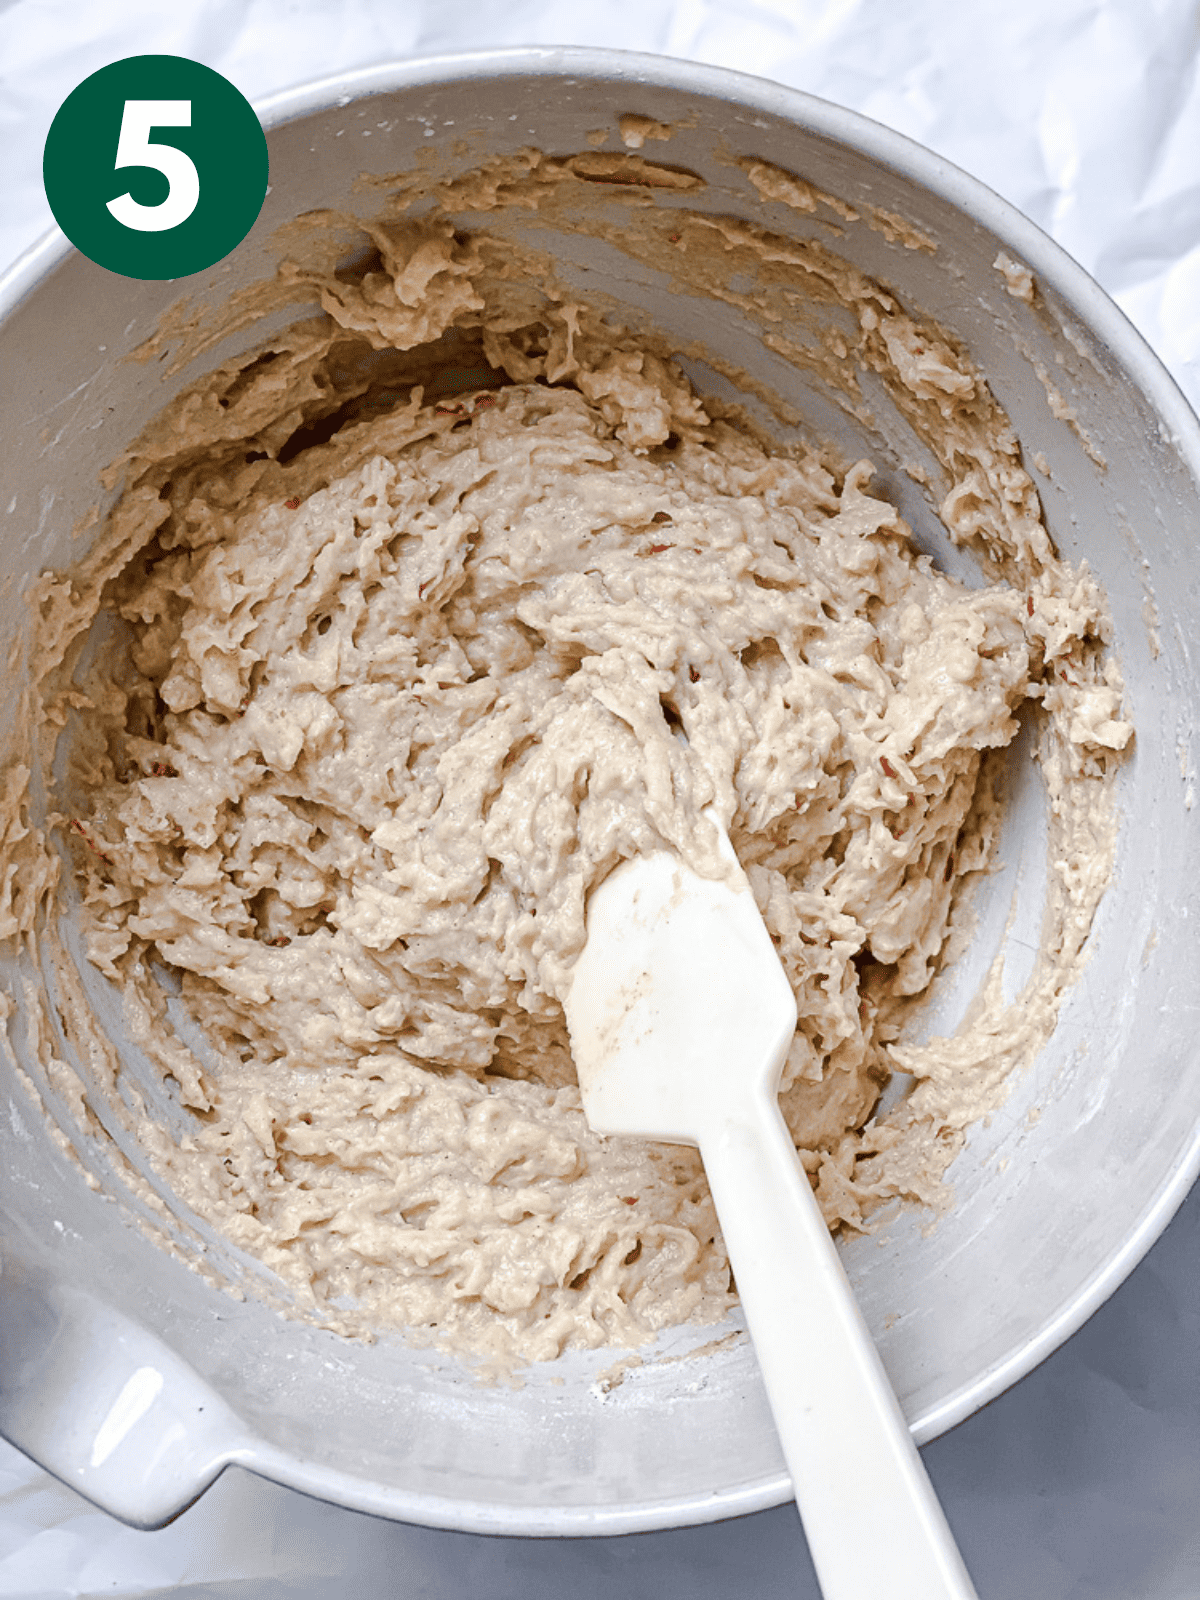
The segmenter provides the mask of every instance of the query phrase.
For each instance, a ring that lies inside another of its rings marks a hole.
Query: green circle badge
[[[226,256],[247,235],[261,208],[268,184],[268,156],[264,132],[249,102],[225,77],[198,62],[172,55],[143,55],[120,60],[92,74],[67,97],[54,118],[44,147],[43,172],[46,195],[59,226],[77,248],[96,263],[116,273],[139,279],[171,279],[199,272]]]

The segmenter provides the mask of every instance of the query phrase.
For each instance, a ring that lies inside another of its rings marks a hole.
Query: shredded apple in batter
[[[286,270],[324,309],[192,386],[125,457],[125,493],[82,571],[44,583],[49,725],[67,725],[72,756],[58,835],[71,846],[92,962],[123,991],[128,1030],[189,1114],[174,1135],[139,1102],[121,1112],[115,1063],[91,1084],[135,1130],[158,1183],[283,1279],[295,1310],[351,1335],[396,1327],[472,1350],[547,1359],[568,1346],[637,1343],[666,1324],[719,1318],[734,1300],[730,1271],[696,1152],[590,1133],[581,1110],[559,998],[584,937],[587,894],[621,858],[670,845],[702,871],[720,871],[702,807],[716,799],[799,1001],[781,1104],[828,1221],[855,1227],[889,1198],[933,1199],[966,1127],[1052,1027],[1112,860],[1107,770],[1128,736],[1098,588],[1054,555],[1009,425],[960,350],[816,245],[811,256],[858,322],[855,362],[880,371],[946,465],[945,526],[982,553],[989,581],[964,588],[919,553],[895,508],[872,492],[872,465],[769,443],[736,411],[698,397],[669,354],[566,293],[501,236],[460,232],[436,218],[379,222],[369,263],[353,271]],[[997,812],[993,764],[1028,702],[1040,703],[1055,869],[1042,963],[1016,1005],[990,991],[955,1038],[905,1045],[900,1030],[942,963],[961,884],[988,865]],[[166,993],[176,991],[208,1043],[203,1049],[167,1019]],[[728,224],[720,249],[765,256],[748,223]],[[880,1091],[898,1068],[915,1081],[896,1107],[877,1114]],[[77,650],[98,612],[112,633],[85,667]],[[673,210],[673,243],[716,226]],[[522,180],[566,193],[531,159]]]

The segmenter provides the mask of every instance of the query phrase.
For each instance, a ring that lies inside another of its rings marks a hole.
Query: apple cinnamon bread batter
[[[1108,769],[1128,738],[1100,592],[1053,554],[1008,424],[960,353],[852,274],[843,283],[869,359],[908,399],[959,474],[943,515],[954,538],[977,540],[992,564],[991,582],[969,589],[940,572],[872,484],[872,466],[770,445],[732,411],[697,397],[678,366],[584,304],[501,269],[506,245],[432,221],[379,226],[370,270],[316,281],[325,312],[193,386],[136,448],[107,540],[55,614],[72,638],[102,611],[117,639],[72,686],[71,830],[92,962],[124,992],[129,1030],[190,1114],[182,1137],[129,1112],[158,1177],[190,1208],[279,1274],[302,1313],[359,1336],[389,1326],[475,1350],[546,1359],[567,1346],[638,1342],[662,1325],[721,1316],[733,1299],[729,1270],[696,1152],[645,1141],[597,1138],[583,1119],[558,997],[583,940],[587,894],[621,858],[670,844],[703,872],[720,868],[700,809],[716,798],[799,1001],[781,1103],[830,1224],[854,1225],[891,1197],[932,1198],[969,1122],[996,1102],[1005,1075],[1051,1028],[1112,860]],[[939,970],[960,885],[988,864],[996,807],[989,764],[1031,701],[1045,708],[1042,754],[1065,866],[1048,916],[1052,937],[1019,1007],[992,999],[959,1036],[917,1048],[897,1042],[905,1016]],[[875,1115],[881,1089],[898,1066],[917,1079],[897,1108]],[[208,1043],[193,1047],[166,1015],[173,987]]]

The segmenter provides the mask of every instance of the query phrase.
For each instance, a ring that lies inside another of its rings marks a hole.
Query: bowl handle
[[[92,1295],[59,1283],[5,1248],[0,1277],[0,1434],[34,1461],[104,1511],[139,1529],[160,1528],[186,1509],[230,1463],[254,1455],[250,1432],[196,1372],[152,1336]]]

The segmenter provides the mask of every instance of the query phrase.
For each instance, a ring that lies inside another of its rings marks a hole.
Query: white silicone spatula
[[[597,1133],[630,1133],[699,1147],[825,1600],[973,1600],[974,1590],[857,1305],[777,1104],[778,1083],[797,1015],[793,994],[724,829],[710,808],[731,868],[725,881],[702,879],[669,849],[623,863],[593,892],[587,909],[587,942],[574,970],[565,1008],[586,1114]]]

